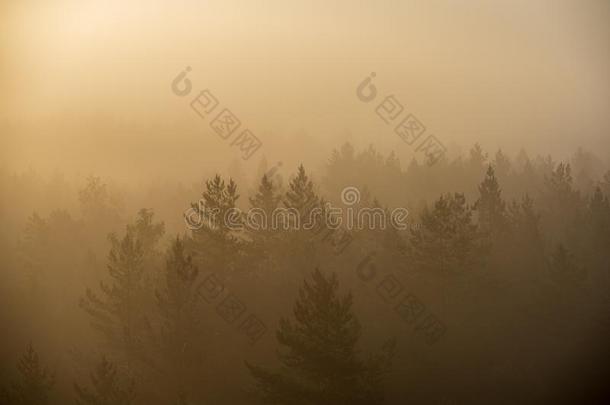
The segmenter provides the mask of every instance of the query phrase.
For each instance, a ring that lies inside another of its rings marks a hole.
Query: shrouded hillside
[[[1,211],[7,227],[3,233],[2,322],[8,327],[2,351],[2,378],[6,403],[177,403],[402,403],[406,401],[430,403],[552,402],[562,393],[569,399],[602,394],[609,313],[610,174],[594,155],[580,150],[568,161],[484,151],[476,144],[467,156],[445,158],[430,166],[414,160],[404,165],[394,156],[345,144],[330,153],[316,172],[298,164],[268,168],[262,160],[256,183],[238,184],[225,174],[210,176],[188,190],[183,186],[169,184],[121,188],[98,177],[89,177],[80,185],[31,173],[2,176],[4,190],[14,190]],[[44,195],[51,197],[38,211],[38,203],[20,206],[17,201],[41,201]]]
[[[592,404],[610,404],[610,78],[610,3],[606,0],[468,1],[232,0],[144,1],[0,0],[0,405],[171,405]]]

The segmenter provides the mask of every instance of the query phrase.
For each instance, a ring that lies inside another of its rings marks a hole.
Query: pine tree
[[[315,236],[325,229],[325,219],[327,215],[324,209],[325,202],[319,198],[314,190],[314,185],[312,181],[305,172],[303,165],[300,165],[296,175],[291,180],[282,202],[286,210],[286,215],[273,218],[273,225],[284,230],[290,230],[289,234],[285,236],[282,242],[285,246],[284,251],[289,253],[293,258],[292,262],[298,265],[299,260],[303,259],[303,255],[310,255],[315,243]],[[295,228],[301,229],[301,232],[294,232]],[[311,230],[305,230],[305,224]],[[297,226],[291,225],[295,221]],[[311,211],[315,209],[320,211]]]
[[[274,215],[280,203],[281,195],[276,192],[276,188],[271,180],[264,174],[258,187],[258,191],[254,196],[249,198],[252,209],[250,222],[247,228],[252,241],[249,247],[249,256],[254,264],[258,265],[262,269],[272,267],[272,251],[279,233],[274,227]]]
[[[610,170],[609,170],[604,174],[603,179],[600,184],[602,191],[606,196],[610,196]]]
[[[287,207],[296,209],[299,213],[300,218],[307,218],[307,216],[312,209],[320,205],[320,198],[315,194],[313,182],[309,178],[306,173],[303,165],[300,165],[296,176],[290,181],[288,190],[284,199],[284,203]]]
[[[43,405],[51,403],[51,394],[55,379],[46,367],[42,366],[38,355],[31,344],[28,344],[25,352],[20,359],[17,366],[20,378],[19,381],[13,383],[8,389],[4,389],[0,396],[1,402],[12,405]]]
[[[547,178],[546,183],[548,192],[553,194],[556,197],[563,199],[568,199],[574,196],[575,192],[573,189],[572,184],[571,168],[570,164],[559,163],[555,169],[551,174],[550,178]]]
[[[184,383],[187,376],[186,370],[193,366],[199,366],[202,354],[202,345],[205,339],[200,309],[199,305],[201,301],[197,284],[199,273],[198,268],[194,265],[190,256],[186,254],[184,243],[180,238],[176,238],[168,252],[166,261],[164,282],[161,288],[156,293],[159,317],[160,335],[159,347],[161,360],[169,375],[176,378],[178,384]]]
[[[96,367],[94,372],[90,375],[91,385],[91,389],[82,387],[75,383],[74,388],[76,392],[76,403],[79,405],[129,405],[134,403],[135,397],[135,389],[134,381],[130,379],[122,380],[118,374],[115,365],[103,357],[101,361]]]
[[[488,158],[488,154],[482,150],[481,146],[477,143],[471,148],[469,154],[468,166],[469,174],[469,178],[474,176],[478,177],[483,171]]]
[[[192,230],[192,239],[187,247],[193,252],[198,265],[203,268],[216,268],[223,272],[229,272],[235,269],[240,256],[239,241],[236,235],[236,226],[226,220],[229,212],[235,209],[239,194],[237,194],[237,186],[231,178],[227,185],[218,174],[212,179],[206,181],[206,188],[203,192],[200,203],[191,203],[192,207],[197,213],[201,221],[200,226]],[[241,224],[241,219],[237,217],[237,222]]]
[[[306,173],[304,167],[300,165],[296,175],[291,181],[282,203],[291,211],[289,215],[300,223],[301,232],[291,232],[287,235],[283,235],[282,246],[281,250],[291,256],[291,267],[300,269],[302,274],[309,271],[310,267],[303,264],[310,263],[309,258],[316,254],[317,250],[323,246],[333,246],[337,249],[343,247],[341,239],[348,234],[329,228],[330,214],[326,201],[318,196],[313,182]],[[283,229],[292,229],[286,224],[278,221]],[[284,221],[292,221],[291,218]]]
[[[521,243],[522,245],[527,246],[537,251],[541,251],[543,242],[540,227],[540,214],[535,211],[533,200],[526,194],[519,204],[514,200],[507,210],[507,220],[512,234],[514,238],[514,243]]]
[[[511,167],[511,163],[509,158],[503,153],[500,148],[496,153],[493,165],[497,173],[498,179],[502,180],[506,179],[510,171]]]
[[[102,332],[110,344],[116,348],[126,350],[128,355],[133,354],[145,324],[143,306],[145,302],[144,277],[144,254],[141,243],[131,232],[127,232],[121,241],[114,235],[110,236],[111,247],[108,259],[108,274],[111,279],[111,283],[100,282],[100,291],[96,294],[90,289],[86,289],[86,296],[80,300],[80,305],[91,317],[93,326]]]
[[[186,254],[183,241],[177,237],[168,252],[165,269],[165,281],[161,290],[156,292],[157,303],[164,317],[168,323],[184,323],[184,325],[193,324],[197,321],[193,312],[194,307],[198,299],[196,292],[196,283],[199,273],[198,268],[194,265],[190,256]],[[171,327],[167,329],[175,330],[180,328]]]
[[[589,193],[593,192],[595,183],[593,179],[597,174],[598,169],[601,165],[601,163],[594,154],[584,150],[580,147],[579,147],[571,158],[571,166],[575,175],[575,185],[582,193]]]
[[[584,205],[581,200],[579,192],[573,188],[571,172],[571,168],[569,164],[559,163],[553,172],[545,180],[545,191],[543,197],[542,205],[544,208],[543,224],[545,229],[547,229],[553,243],[568,243],[574,247],[578,246],[580,235],[577,234],[578,224],[582,222]]]
[[[577,265],[573,256],[562,244],[559,244],[553,254],[549,264],[549,270],[551,278],[561,289],[575,289],[586,277],[586,271],[578,266]]]
[[[155,248],[165,232],[165,225],[163,222],[155,223],[153,222],[154,212],[150,209],[143,208],[138,211],[137,217],[134,223],[127,226],[127,233],[131,234],[134,239],[140,241],[144,256],[150,257],[156,254]]]
[[[504,264],[508,271],[505,277],[513,277],[520,280],[530,279],[533,287],[534,282],[538,282],[544,277],[541,271],[545,265],[544,241],[540,225],[541,216],[535,209],[533,200],[526,194],[520,202],[514,201],[508,206],[507,213],[507,224],[508,234],[505,243],[507,250],[507,255],[502,259]]]
[[[201,213],[207,221],[202,229],[208,232],[216,235],[221,238],[227,238],[230,233],[230,229],[224,221],[226,212],[234,208],[239,197],[237,193],[237,185],[231,178],[227,185],[218,174],[211,180],[206,181],[206,189],[202,194],[205,210]],[[199,208],[195,203],[192,208]]]
[[[593,228],[594,239],[599,240],[606,240],[610,235],[610,203],[607,196],[603,196],[600,186],[596,187],[593,195],[590,199],[588,206],[588,221]]]
[[[392,354],[391,344],[387,344],[383,353],[365,360],[358,359],[356,347],[361,334],[360,325],[352,311],[352,295],[338,296],[339,285],[336,276],[325,277],[317,268],[312,275],[311,281],[305,281],[293,310],[294,319],[283,318],[276,334],[278,342],[283,348],[279,355],[283,367],[278,371],[269,371],[260,367],[246,364],[257,383],[258,390],[266,403],[281,404],[383,404],[383,396],[380,386],[384,372],[387,371]]]
[[[610,246],[610,203],[607,196],[604,196],[599,185],[589,201],[586,213],[586,221],[587,231],[586,233],[587,247],[590,253],[587,255],[591,260],[591,264],[597,268],[603,270],[607,269],[610,262],[610,253],[607,247]]]
[[[355,157],[354,148],[348,141],[341,146],[340,150],[333,149],[332,153],[327,165],[327,170],[329,174],[326,179],[329,183],[326,184],[331,186],[331,183],[337,187],[351,177],[350,169],[352,169]]]
[[[419,228],[411,230],[410,247],[410,253],[415,262],[423,269],[445,272],[457,272],[470,268],[479,261],[480,246],[479,241],[480,236],[477,230],[477,226],[472,222],[472,212],[467,205],[463,194],[456,193],[443,195],[436,201],[432,210],[426,207],[421,214],[421,224]]]
[[[489,235],[496,236],[504,232],[506,228],[505,203],[501,196],[501,190],[495,176],[493,167],[489,165],[485,178],[478,188],[480,195],[474,206],[478,214],[479,225],[482,231]]]
[[[488,154],[482,150],[481,146],[477,143],[475,143],[475,145],[471,148],[470,153],[470,163],[476,167],[478,168],[482,168],[486,162],[488,157]]]
[[[254,196],[249,198],[250,203],[252,208],[258,208],[264,211],[268,221],[270,221],[274,210],[278,207],[281,196],[276,194],[274,185],[267,177],[267,175],[263,175],[261,182],[258,188],[258,192]]]

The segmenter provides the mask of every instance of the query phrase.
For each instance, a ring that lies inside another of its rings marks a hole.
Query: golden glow
[[[177,139],[162,135],[168,131],[183,134],[181,140],[217,152],[213,155],[230,160],[230,152],[206,131],[206,125],[192,121],[184,104],[177,103],[168,90],[171,79],[187,65],[192,66],[195,86],[211,89],[259,134],[267,134],[267,148],[278,152],[293,148],[306,160],[319,144],[335,147],[350,133],[353,141],[365,145],[371,143],[383,150],[400,149],[400,142],[381,127],[375,117],[355,101],[354,88],[371,71],[377,72],[380,86],[399,97],[449,145],[465,147],[478,140],[489,149],[501,146],[517,149],[522,146],[564,153],[581,144],[603,148],[609,132],[610,82],[608,5],[602,1],[574,2],[569,1],[509,2],[470,1],[400,2],[388,0],[380,3],[267,1],[184,1],[180,2],[114,1],[23,1],[6,4],[2,13],[2,111],[3,143],[12,156],[7,158],[11,167],[33,166],[47,169],[96,162],[95,169],[111,172],[134,162],[123,161],[107,164],[120,139],[135,143],[154,138],[161,151]],[[66,145],[78,143],[87,158],[69,154]],[[411,151],[398,151],[404,161],[411,158]],[[562,139],[561,148],[553,140],[557,137]]]

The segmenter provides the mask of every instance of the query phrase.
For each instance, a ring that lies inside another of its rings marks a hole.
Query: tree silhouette
[[[263,368],[246,363],[252,375],[256,379],[259,392],[266,403],[282,404],[383,404],[383,396],[380,385],[391,357],[391,345],[386,346],[384,353],[364,361],[359,359],[356,347],[361,333],[360,326],[352,310],[352,297],[350,293],[342,297],[337,296],[339,286],[336,276],[325,277],[317,268],[311,275],[311,281],[305,281],[299,292],[299,297],[293,309],[294,320],[283,318],[276,334],[278,342],[284,349],[279,355],[283,366],[280,371],[268,371]]]
[[[188,247],[193,254],[198,265],[203,268],[217,268],[226,273],[233,271],[239,266],[240,252],[240,241],[235,235],[235,230],[231,222],[227,221],[227,216],[235,209],[239,194],[237,194],[237,186],[231,178],[227,185],[218,174],[212,179],[205,182],[206,189],[202,193],[201,203],[191,203],[192,208],[198,213],[201,222],[197,228],[192,230],[192,238],[189,242]],[[241,224],[241,218],[235,218],[237,222]]]
[[[591,228],[592,236],[592,242],[598,246],[595,247],[601,247],[610,242],[610,203],[608,197],[603,194],[600,187],[596,187],[595,191],[588,204],[588,215],[587,219]]]
[[[273,210],[277,208],[281,197],[275,193],[275,188],[271,180],[269,180],[266,174],[263,176],[259,185],[257,193],[252,197],[249,198],[250,203],[253,208],[259,208],[263,210],[267,216],[267,218],[271,218]]]
[[[90,289],[86,289],[86,296],[80,300],[81,307],[91,316],[92,326],[102,332],[110,344],[117,348],[125,349],[128,354],[133,354],[140,339],[139,335],[143,332],[145,326],[143,308],[145,303],[144,276],[145,269],[143,265],[144,255],[141,243],[131,232],[127,232],[121,241],[114,235],[110,236],[111,247],[108,259],[108,274],[111,279],[111,283],[100,282],[100,290],[97,294]]]
[[[138,215],[134,223],[127,225],[127,233],[131,234],[135,240],[140,242],[143,253],[146,257],[154,256],[157,245],[165,232],[165,226],[163,222],[155,223],[153,221],[154,213],[152,210],[143,208],[138,211]]]
[[[165,276],[161,288],[156,292],[159,329],[159,338],[156,345],[158,349],[156,359],[167,376],[164,384],[169,386],[168,390],[175,390],[177,395],[187,386],[192,389],[201,385],[198,378],[193,381],[190,377],[200,377],[201,372],[203,347],[206,343],[205,332],[200,305],[201,301],[197,284],[199,271],[185,251],[184,243],[180,238],[176,238],[168,251],[165,268]]]
[[[274,212],[279,206],[281,197],[272,181],[265,175],[262,176],[257,192],[254,196],[249,198],[251,209],[251,219],[247,228],[249,234],[252,240],[250,247],[249,255],[258,266],[261,269],[273,267],[272,256],[272,251],[277,242],[280,232],[274,228]]]
[[[501,196],[501,191],[495,175],[493,167],[489,165],[485,178],[478,188],[480,194],[478,199],[475,203],[474,208],[478,214],[479,226],[483,232],[492,236],[496,236],[506,230],[505,203]]]
[[[442,196],[436,201],[432,210],[425,208],[421,216],[421,227],[411,230],[410,247],[410,253],[418,265],[423,269],[447,272],[458,272],[472,267],[478,260],[478,255],[480,248],[477,227],[472,221],[472,212],[467,205],[463,194],[455,193],[454,195],[448,194]]]
[[[469,153],[469,160],[470,164],[479,169],[483,167],[487,160],[488,156],[487,152],[483,151],[479,143],[475,143],[475,144],[471,149]]]
[[[285,215],[275,217],[275,223],[282,231],[280,239],[275,250],[279,253],[281,264],[277,267],[287,267],[297,270],[297,273],[302,275],[310,271],[311,267],[309,260],[321,245],[332,236],[332,232],[323,232],[327,230],[326,223],[327,213],[324,207],[325,202],[318,196],[313,182],[307,174],[304,167],[300,165],[295,176],[290,181],[282,202],[286,211]]]
[[[533,200],[526,194],[520,202],[513,201],[509,206],[507,210],[507,219],[510,236],[508,242],[510,259],[513,264],[510,268],[524,269],[539,269],[543,268],[544,260],[544,242],[542,233],[540,227],[540,214],[535,211]]]
[[[600,186],[603,192],[606,196],[610,195],[610,170],[608,170],[604,175],[602,180],[600,182]]]
[[[94,372],[90,374],[91,385],[91,389],[85,388],[75,383],[74,387],[76,394],[76,403],[79,405],[130,405],[134,403],[135,397],[134,381],[130,379],[122,380],[119,376],[115,365],[103,357],[101,361],[96,367]]]
[[[227,185],[218,174],[212,179],[206,181],[206,190],[202,193],[202,197],[204,205],[201,207],[197,204],[193,202],[192,207],[198,211],[204,220],[202,230],[223,240],[229,237],[231,230],[224,221],[227,211],[233,209],[239,197],[236,184],[231,178]]]
[[[575,248],[580,244],[578,242],[581,237],[577,231],[577,225],[583,221],[584,206],[581,199],[580,192],[573,187],[573,182],[571,172],[571,168],[569,164],[559,163],[555,169],[550,175],[546,177],[542,203],[542,208],[544,209],[543,222],[549,236],[553,244],[566,243]]]
[[[501,180],[505,180],[507,177],[511,169],[511,162],[508,156],[499,149],[496,153],[493,163],[493,167],[497,173],[498,178]]]
[[[579,285],[586,278],[586,271],[578,266],[577,265],[572,254],[561,244],[559,244],[550,259],[549,268],[551,279],[560,287],[566,289],[573,289]]]
[[[200,271],[192,262],[192,258],[186,254],[183,241],[177,236],[168,253],[166,262],[164,283],[162,288],[156,293],[158,307],[162,316],[166,338],[175,343],[179,347],[186,343],[188,332],[200,323],[196,309],[199,300],[196,288],[196,282]]]
[[[302,164],[298,168],[297,175],[290,181],[289,186],[284,199],[284,204],[289,207],[297,210],[300,218],[307,218],[307,216],[312,209],[320,204],[320,200],[315,191],[313,183],[306,173]]]
[[[38,355],[31,344],[28,344],[25,352],[21,357],[18,363],[17,367],[19,374],[19,380],[13,383],[8,389],[4,389],[0,396],[0,400],[4,403],[14,405],[42,405],[51,403],[51,393],[55,380],[54,376],[49,372],[47,368],[42,366]]]

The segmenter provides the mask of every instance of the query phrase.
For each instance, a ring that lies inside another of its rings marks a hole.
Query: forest
[[[563,159],[522,150],[516,154],[484,150],[477,143],[465,154],[444,157],[434,164],[416,159],[402,163],[395,154],[345,143],[327,151],[318,166],[308,167],[297,161],[274,163],[257,157],[256,170],[245,175],[243,168],[198,174],[196,183],[154,182],[126,188],[109,177],[89,175],[76,184],[59,173],[0,170],[0,219],[4,228],[0,235],[0,326],[0,403],[109,405],[154,404],[462,404],[581,403],[607,397],[610,355],[610,166],[594,153],[580,148]],[[305,218],[314,208],[321,214],[315,228],[230,226],[218,219],[231,210],[257,210],[269,216],[278,208],[289,207]],[[344,209],[407,209],[408,228],[365,226],[335,229],[329,223],[329,205]],[[341,194],[348,186],[358,191],[357,199],[346,203]],[[187,211],[207,220],[189,227]],[[213,209],[219,217],[206,218]]]

